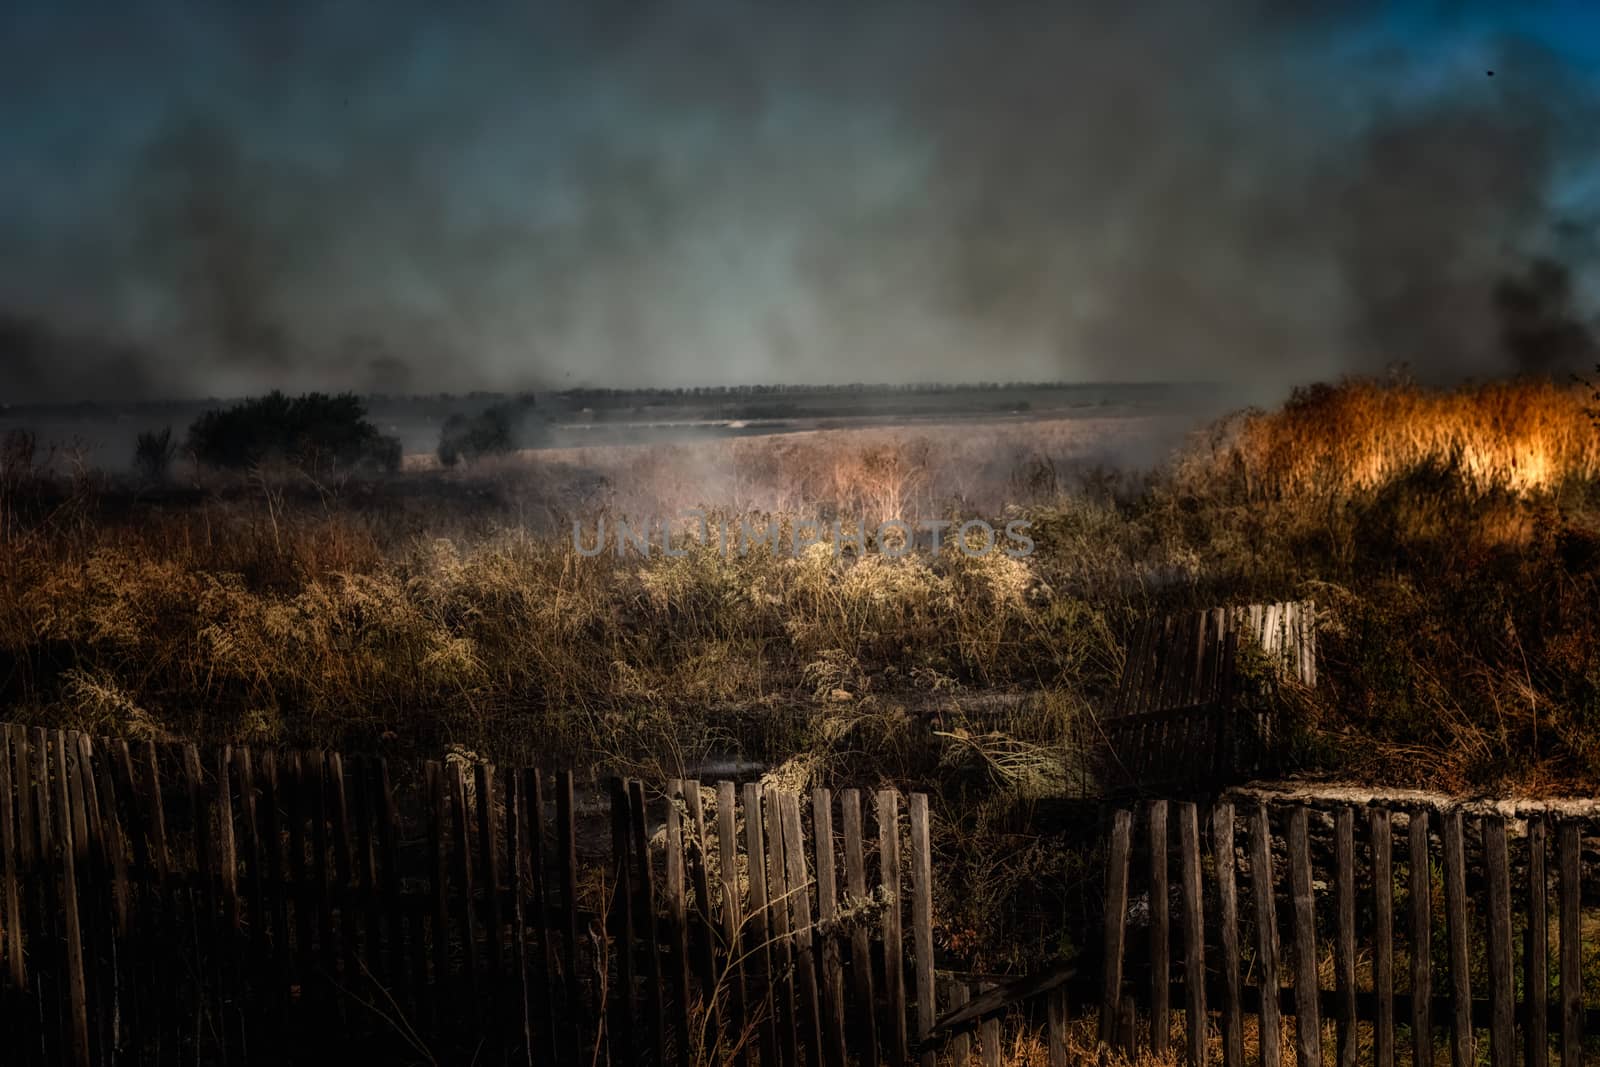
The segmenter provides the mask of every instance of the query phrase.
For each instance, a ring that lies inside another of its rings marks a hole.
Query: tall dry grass
[[[1595,433],[1592,389],[1581,385],[1563,385],[1539,378],[1466,384],[1452,389],[1427,388],[1408,382],[1353,379],[1335,385],[1321,384],[1298,390],[1277,412],[1244,412],[1216,426],[1210,448],[1194,451],[1179,476],[1199,481],[1221,475],[1241,479],[1249,497],[1321,496],[1374,490],[1423,465],[1441,465],[1457,470],[1468,487],[1481,491],[1503,489],[1519,493],[1551,490],[1567,479],[1592,479],[1600,474],[1600,436]]]
[[[887,780],[935,793],[943,886],[941,943],[982,970],[1023,967],[1061,951],[1028,916],[1067,914],[1099,879],[1092,857],[1065,850],[1029,824],[1040,798],[1087,787],[1074,746],[1117,678],[1124,638],[1143,614],[1255,599],[1313,598],[1322,608],[1322,684],[1294,706],[1294,769],[1344,775],[1377,784],[1552,792],[1600,788],[1600,479],[1583,394],[1541,382],[1501,383],[1437,392],[1409,385],[1357,382],[1304,392],[1276,413],[1248,413],[1215,430],[1158,471],[1103,475],[1084,469],[1084,441],[1027,441],[1028,423],[943,437],[926,429],[744,439],[693,448],[519,457],[462,471],[315,486],[267,472],[150,499],[89,476],[54,482],[12,459],[0,479],[0,697],[7,717],[114,733],[434,751],[458,743],[504,763],[561,759],[654,778],[684,775],[708,755],[765,761],[790,786]],[[802,522],[898,509],[1030,519],[1037,552],[1025,559],[918,553],[900,560],[756,551],[741,557],[690,544],[682,557],[589,557],[572,549],[569,522],[708,505],[709,521]]]

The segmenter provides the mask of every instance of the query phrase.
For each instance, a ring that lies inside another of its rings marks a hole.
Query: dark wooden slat
[[[154,743],[147,741],[142,747],[144,781],[141,785],[149,818],[147,824],[150,836],[150,850],[155,862],[158,884],[164,896],[171,868],[159,774]],[[41,820],[45,815],[45,809],[41,803]],[[47,794],[40,794],[41,802]]]
[[[0,885],[0,905],[3,909],[4,948],[10,985],[15,992],[26,988],[26,973],[24,967],[24,949],[19,892],[18,854],[13,826],[13,809],[10,741],[13,730],[9,723],[0,728],[0,864],[3,868],[3,881]],[[25,785],[21,792],[27,792]]]
[[[446,846],[448,811],[443,769],[438,761],[427,761],[424,766],[424,782],[428,799],[429,817],[427,821],[431,883],[434,1003],[438,1005],[445,1001],[452,978],[449,965],[449,879]],[[391,934],[398,933],[390,927]]]
[[[717,826],[723,947],[726,955],[725,980],[729,988],[730,1016],[733,1037],[738,1041],[738,1057],[741,1064],[749,1063],[750,1050],[745,1040],[750,1026],[744,963],[745,942],[742,931],[744,921],[739,889],[736,825],[737,805],[735,783],[722,780],[717,787]]]
[[[308,869],[309,885],[315,904],[315,926],[322,974],[331,980],[337,973],[338,949],[335,940],[332,890],[333,880],[329,854],[329,839],[327,815],[326,755],[320,750],[313,749],[304,753],[302,795],[309,822],[310,863]]]
[[[892,788],[877,792],[881,882],[891,895],[892,904],[883,911],[882,937],[885,966],[885,993],[889,1015],[885,1037],[894,1063],[904,1063],[908,1057],[908,1042],[902,943],[900,857],[900,840],[898,822],[898,792]]]
[[[290,952],[290,938],[284,874],[282,827],[279,804],[279,776],[275,753],[269,749],[262,753],[260,778],[262,789],[260,803],[263,819],[264,868],[268,873],[266,887],[270,897],[272,954],[277,974],[277,986],[274,1001],[281,1025],[288,1006],[292,983]],[[285,1024],[272,1036],[280,1041],[288,1037]]]
[[[993,1014],[985,1018],[979,1025],[979,1033],[981,1049],[981,1057],[984,1067],[1002,1067],[1003,1060],[1001,1022],[999,1014]],[[980,994],[994,989],[994,983],[984,982],[979,985]]]
[[[73,804],[83,809],[82,824],[86,831],[86,863],[79,868],[81,902],[86,904],[83,925],[92,1058],[104,1062],[112,1060],[119,1020],[114,1019],[117,995],[117,974],[106,954],[97,948],[112,942],[115,935],[112,922],[114,911],[111,898],[110,855],[94,770],[94,745],[89,736],[82,733],[71,733],[69,749],[73,758],[71,787]]]
[[[783,847],[789,896],[792,938],[795,949],[796,981],[802,1005],[804,1024],[800,1032],[808,1063],[820,1063],[823,1046],[821,1009],[813,944],[814,933],[804,837],[798,796],[786,794],[781,796],[780,809],[784,843]]]
[[[485,762],[474,765],[474,801],[478,850],[478,878],[482,888],[479,915],[484,931],[486,964],[488,976],[482,1005],[492,1019],[506,1015],[502,989],[502,978],[505,973],[504,921],[500,890],[500,859],[499,820],[496,810],[496,778],[494,765]]]
[[[450,809],[453,863],[452,876],[457,893],[455,920],[462,940],[462,963],[466,987],[472,991],[475,1001],[482,984],[473,902],[476,895],[471,833],[465,787],[465,780],[460,761],[447,761],[445,765],[447,783],[450,795]]]
[[[562,932],[565,950],[568,1012],[571,1020],[569,1046],[575,1054],[581,1038],[580,1009],[582,1002],[582,988],[579,976],[578,923],[578,873],[573,776],[569,769],[558,772],[556,786],[558,850],[563,918]]]
[[[781,814],[782,804],[780,794],[768,791],[764,796],[767,868],[768,916],[774,946],[775,984],[774,998],[780,1051],[788,1064],[799,1064],[799,1038],[796,1006],[798,999],[794,971],[794,949],[789,921],[789,887],[784,853],[785,847]]]
[[[30,784],[32,780],[32,763],[30,756],[29,731],[22,726],[10,726],[11,731],[18,831],[16,847],[19,864],[23,870],[33,870],[38,839],[34,811],[34,800],[36,793]]]
[[[1186,1010],[1187,1049],[1190,1063],[1197,1066],[1205,1064],[1209,1021],[1206,997],[1204,950],[1204,919],[1197,806],[1190,801],[1177,806],[1185,952],[1184,980],[1187,997]]]
[[[1317,945],[1315,923],[1315,904],[1308,836],[1308,811],[1303,805],[1291,810],[1289,840],[1296,960],[1295,985],[1297,1060],[1300,1067],[1313,1067],[1321,1062],[1321,1040],[1319,1006]]]
[[[524,791],[515,771],[506,776],[504,787],[509,893],[511,904],[511,963],[514,994],[508,1027],[513,1045],[523,1050],[522,1060],[527,1067],[532,1067],[535,1051],[528,986],[529,958],[526,935],[527,921],[525,906],[528,888],[526,823]]]
[[[1099,1035],[1101,1045],[1109,1047],[1114,1039],[1114,1030],[1120,1003],[1125,944],[1132,817],[1130,811],[1119,809],[1113,813],[1108,844],[1104,906],[1104,965]]]
[[[636,1024],[634,1006],[636,991],[634,960],[635,916],[631,898],[632,886],[630,855],[630,817],[626,781],[616,777],[610,784],[613,895],[609,907],[616,979],[607,992],[611,1010],[608,1030],[612,1063],[630,1064],[634,1061]]]
[[[1548,932],[1546,862],[1546,825],[1543,816],[1533,815],[1527,821],[1528,865],[1528,895],[1525,976],[1527,1010],[1525,1015],[1526,1067],[1548,1067]]]
[[[264,884],[263,858],[252,756],[250,748],[242,747],[233,751],[234,768],[239,790],[239,818],[243,836],[243,851],[248,879],[246,891],[250,929],[251,953],[258,967],[266,963],[266,930],[271,921],[268,901]]]
[[[357,961],[359,951],[356,917],[357,910],[354,883],[354,845],[342,754],[334,752],[327,757],[326,773],[329,790],[329,816],[333,831],[335,900],[338,906],[339,938],[343,952],[341,964],[344,984],[353,988],[359,972]]]
[[[1243,1030],[1241,976],[1241,952],[1238,937],[1238,916],[1234,809],[1232,803],[1220,802],[1213,811],[1213,842],[1218,892],[1218,940],[1222,951],[1223,991],[1222,1028],[1224,1063],[1229,1067],[1243,1067]]]
[[[1471,1011],[1471,985],[1469,965],[1470,935],[1465,884],[1465,848],[1462,813],[1457,810],[1445,813],[1443,825],[1445,864],[1445,895],[1453,1005],[1452,1026],[1452,1067],[1474,1067],[1475,1059]]]
[[[717,986],[714,947],[715,936],[707,864],[707,837],[700,781],[686,780],[683,793],[687,815],[685,834],[689,848],[686,855],[686,867],[694,897],[694,905],[690,912],[691,947],[706,1009],[710,1014],[710,1025],[713,1032],[721,1032],[721,1020],[714,994]]]
[[[756,1005],[755,1012],[762,1020],[762,1041],[761,1064],[778,1064],[779,1060],[770,930],[770,901],[766,878],[764,832],[760,786],[756,783],[745,783],[742,798],[745,820],[747,867],[749,884],[750,938],[756,948],[755,957],[761,985],[759,998],[752,998]]]
[[[655,1063],[663,1063],[666,1053],[666,1010],[663,992],[663,970],[660,958],[659,941],[654,934],[658,927],[658,919],[653,866],[650,855],[648,835],[648,814],[642,781],[634,780],[629,783],[629,810],[632,845],[636,867],[634,874],[634,896],[638,909],[638,926],[643,933],[645,965],[646,1001],[650,1008],[650,1021]],[[716,1031],[713,1027],[708,1036],[710,1042],[716,1042]]]
[[[963,1030],[950,1039],[948,1046],[951,1064],[955,1067],[968,1067],[971,1051],[971,1041],[969,1031]],[[951,1012],[958,1011],[970,1001],[970,994],[965,983],[957,979],[950,979],[945,982],[947,1010]]]
[[[241,924],[238,891],[238,861],[233,812],[230,769],[232,762],[232,748],[225,745],[218,754],[215,782],[214,807],[217,831],[217,864],[219,873],[223,917],[234,932],[238,932]]]
[[[682,800],[682,781],[674,779],[668,783],[666,815],[666,845],[664,895],[672,949],[672,981],[677,993],[675,1027],[679,1034],[680,1062],[686,1063],[696,1050],[698,1042],[692,1041],[694,999],[691,980],[682,817],[679,807]]]
[[[1049,1067],[1065,1067],[1069,1064],[1067,1045],[1067,1033],[1069,1022],[1067,993],[1064,988],[1059,988],[1047,994],[1047,1051],[1049,1058]],[[956,1063],[961,1065],[962,1060],[956,1059]]]
[[[1169,1055],[1170,1037],[1170,900],[1168,880],[1168,801],[1155,800],[1150,803],[1148,814],[1151,997],[1150,1018],[1152,1055],[1163,1060]]]
[[[1393,932],[1392,826],[1388,809],[1374,808],[1369,811],[1370,840],[1373,852],[1374,929],[1373,989],[1376,1000],[1375,1041],[1375,1062],[1378,1067],[1394,1067]]]
[[[824,1061],[832,1067],[844,1067],[846,1056],[844,1025],[845,1002],[842,957],[837,927],[839,913],[831,791],[823,786],[812,792],[812,819],[818,906],[818,922],[821,929],[822,978],[825,1050]],[[913,819],[913,848],[916,844],[915,823]]]
[[[918,1041],[922,1040],[931,1031],[936,1015],[934,999],[934,959],[932,913],[933,883],[930,820],[927,794],[914,792],[910,798],[910,830],[913,900],[913,944],[916,975]],[[923,1067],[934,1067],[933,1053],[929,1052],[923,1056]]]
[[[1340,1067],[1355,1067],[1358,1044],[1355,974],[1355,879],[1354,856],[1354,811],[1346,805],[1338,810],[1335,817],[1335,869],[1337,916],[1335,955],[1337,1014],[1337,1054]]]
[[[474,767],[480,876],[483,892],[482,922],[485,928],[486,958],[492,984],[505,972],[504,923],[501,902],[500,842],[499,825],[496,809],[496,778],[494,764],[480,763]]]
[[[288,855],[291,884],[290,891],[295,907],[295,950],[296,972],[304,986],[306,968],[311,967],[315,936],[316,893],[309,891],[306,866],[307,786],[305,779],[305,761],[301,752],[290,751],[286,772],[279,781],[288,817]]]
[[[1483,819],[1482,825],[1488,892],[1487,933],[1491,1011],[1491,1067],[1512,1067],[1515,1056],[1515,992],[1513,980],[1509,869],[1505,821],[1497,815]]]
[[[1433,1067],[1433,1042],[1431,1008],[1432,988],[1431,962],[1432,948],[1432,926],[1431,909],[1432,887],[1428,835],[1428,812],[1419,808],[1411,813],[1408,834],[1409,885],[1411,928],[1411,984],[1413,1055],[1413,1067]]]
[[[355,831],[354,860],[357,878],[361,888],[362,953],[357,968],[363,968],[363,978],[372,978],[382,951],[382,903],[378,889],[378,865],[374,840],[377,830],[376,768],[373,759],[352,759],[351,764],[354,827]],[[424,773],[421,803],[424,813],[422,824],[425,828],[431,826],[432,794],[427,787],[427,779]],[[426,953],[419,948],[418,954],[423,980],[418,984],[418,996],[426,996]]]
[[[878,1055],[876,1014],[873,1008],[876,1001],[870,939],[865,924],[858,922],[851,925],[851,984],[854,1002],[858,1005],[858,1023],[860,1038],[859,1056],[864,1067],[876,1067]],[[840,793],[841,823],[845,862],[846,894],[851,901],[864,901],[867,897],[861,800],[859,790],[847,789]],[[963,997],[966,991],[964,984],[961,989]]]
[[[61,876],[61,919],[66,935],[66,953],[68,1004],[67,1024],[72,1062],[86,1066],[92,1061],[88,1030],[88,1014],[84,951],[78,901],[76,866],[81,846],[75,834],[82,832],[82,812],[74,810],[64,735],[58,731],[56,737],[56,766],[54,803],[59,819],[56,830],[62,845],[60,852]]]
[[[384,973],[390,989],[402,997],[405,980],[404,942],[402,928],[405,912],[401,896],[401,872],[399,858],[399,834],[400,822],[397,801],[390,777],[386,758],[378,757],[373,764],[376,791],[375,808],[378,821],[377,843],[381,854],[382,896],[387,902],[385,919],[387,950],[384,954]],[[412,916],[414,971],[425,971],[421,911]],[[416,994],[418,1002],[427,995],[422,983],[418,980]],[[441,988],[448,988],[448,978],[441,978]],[[447,937],[448,927],[441,928]]]
[[[552,913],[551,894],[560,878],[553,852],[547,854],[544,829],[546,822],[542,774],[536,767],[523,770],[523,801],[527,822],[526,851],[531,883],[532,904],[531,918],[537,929],[542,955],[542,963],[537,985],[536,994],[544,1040],[542,1045],[547,1062],[558,1062],[561,1056],[556,1010],[556,983],[560,971],[556,944],[558,928],[549,918]],[[575,1002],[571,1009],[575,1015],[579,1007]]]
[[[1560,995],[1562,1022],[1562,1067],[1581,1067],[1583,1059],[1583,1023],[1581,908],[1581,840],[1579,823],[1568,820],[1561,823],[1558,830],[1559,876]]]

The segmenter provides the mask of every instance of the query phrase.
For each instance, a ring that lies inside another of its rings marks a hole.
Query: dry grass
[[[1569,479],[1593,480],[1600,472],[1600,442],[1590,412],[1590,389],[1540,380],[1491,381],[1448,390],[1430,389],[1408,383],[1359,380],[1300,389],[1279,412],[1246,412],[1217,426],[1209,450],[1195,453],[1179,476],[1197,480],[1222,474],[1242,479],[1247,495],[1277,497],[1343,495],[1380,488],[1422,465],[1442,465],[1458,471],[1465,484],[1478,491],[1503,489],[1521,493],[1553,490]]]
[[[1088,423],[1011,423],[745,438],[698,446],[519,457],[458,472],[410,472],[392,480],[315,485],[266,471],[244,482],[208,481],[184,498],[144,501],[87,471],[51,483],[10,451],[0,461],[0,695],[7,717],[126,734],[430,750],[457,743],[502,762],[565,758],[653,778],[682,775],[709,754],[762,759],[789,785],[890,780],[934,791],[941,832],[943,945],[986,970],[1021,967],[1065,949],[1042,941],[1026,915],[1065,909],[1099,873],[1027,827],[1036,798],[1083,786],[1073,746],[1118,675],[1123,637],[1140,614],[1252,599],[1314,598],[1324,611],[1322,685],[1295,708],[1297,766],[1387,785],[1569,792],[1600,786],[1600,449],[1579,392],[1533,381],[1440,391],[1357,382],[1304,392],[1280,412],[1237,417],[1151,477],[1100,477],[1081,466],[1091,446],[1115,453]],[[710,504],[710,521],[799,521],[890,512],[1028,517],[1038,548],[1027,560],[918,553],[899,560],[690,549],[682,558],[586,557],[572,549],[569,521]]]

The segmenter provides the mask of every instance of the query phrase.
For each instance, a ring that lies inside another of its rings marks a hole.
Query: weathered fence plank
[[[1432,1067],[1433,1058],[1431,957],[1432,953],[1432,878],[1429,858],[1428,813],[1420,808],[1411,812],[1408,830],[1409,892],[1410,899],[1411,989],[1413,1052],[1413,1067]]]
[[[1465,852],[1463,819],[1459,810],[1445,814],[1443,828],[1445,863],[1445,895],[1452,991],[1452,1067],[1471,1067],[1475,1064],[1474,1039],[1471,1009],[1470,940],[1465,883]]]
[[[757,1011],[762,1020],[762,1063],[779,1063],[779,1048],[774,981],[769,892],[766,876],[763,807],[759,783],[745,783],[742,798],[745,822],[747,866],[749,887],[750,939],[756,947],[756,968],[759,972],[760,994]]]
[[[1243,1067],[1243,1028],[1240,966],[1241,954],[1238,936],[1238,921],[1234,811],[1232,803],[1221,802],[1213,810],[1213,843],[1217,882],[1219,941],[1222,953],[1223,987],[1222,1028],[1224,1061],[1227,1067]]]
[[[881,883],[888,891],[890,900],[883,914],[882,927],[885,967],[885,991],[889,1010],[888,1027],[885,1032],[889,1049],[895,1063],[903,1063],[908,1057],[908,1044],[902,947],[900,856],[900,842],[898,820],[898,792],[892,789],[878,791],[877,804],[880,849]]]
[[[913,891],[913,935],[917,1006],[917,1037],[920,1043],[930,1032],[935,1021],[932,904],[933,883],[929,809],[927,794],[917,793],[910,797],[911,858]],[[923,1067],[934,1067],[933,1055],[930,1051],[923,1058]]]
[[[1560,993],[1562,1022],[1561,1067],[1582,1067],[1583,1021],[1581,906],[1581,837],[1579,825],[1575,821],[1567,820],[1561,823],[1558,830],[1559,882]]]
[[[863,1067],[876,1067],[878,1054],[875,986],[869,933],[865,923],[857,922],[851,926],[851,984],[856,1005]],[[858,906],[864,905],[868,896],[864,850],[861,797],[858,790],[848,789],[840,793],[842,832],[845,856],[847,897]]]
[[[821,940],[825,1025],[825,1061],[833,1067],[844,1067],[846,1056],[844,1025],[845,1010],[843,968],[837,925],[839,917],[831,790],[819,786],[812,792],[812,820],[818,906],[818,921],[822,931]],[[931,968],[931,937],[929,963]]]
[[[1376,1002],[1375,1039],[1375,1067],[1394,1067],[1393,925],[1392,827],[1389,812],[1382,808],[1372,808],[1369,813],[1370,838],[1373,858],[1374,923],[1373,988]]]
[[[1162,1060],[1168,1055],[1170,1040],[1170,934],[1168,868],[1168,801],[1157,799],[1150,803],[1148,813],[1149,882],[1151,999],[1149,1012],[1152,1054]]]
[[[1104,903],[1104,930],[1103,951],[1104,957],[1103,996],[1099,1025],[1099,1041],[1102,1046],[1110,1046],[1114,1039],[1117,1016],[1120,1006],[1126,927],[1131,834],[1131,812],[1119,810],[1113,813],[1107,849],[1106,879]]]
[[[740,1064],[750,1063],[749,1032],[751,1020],[747,998],[743,909],[741,905],[737,856],[736,818],[737,814],[736,787],[732,781],[721,781],[717,787],[717,826],[723,945],[727,962],[724,966],[731,1010],[728,1016],[732,1023],[732,1037],[736,1044]],[[830,887],[827,898],[831,903],[834,898]],[[842,985],[837,996],[842,999]]]
[[[1527,820],[1528,892],[1524,980],[1527,1004],[1525,1015],[1525,1062],[1528,1067],[1548,1067],[1548,935],[1545,822],[1541,816],[1532,816]]]
[[[1319,1005],[1317,943],[1315,924],[1315,904],[1308,836],[1308,810],[1300,804],[1290,812],[1289,837],[1290,863],[1294,917],[1297,1060],[1300,1067],[1313,1067],[1321,1063],[1321,1039]]]
[[[1354,810],[1347,806],[1341,806],[1335,816],[1335,870],[1337,921],[1335,956],[1337,1013],[1337,1054],[1340,1067],[1355,1067],[1359,1037],[1357,1024],[1355,958],[1356,944],[1355,921]]]
[[[1488,894],[1487,933],[1491,1011],[1491,1067],[1512,1067],[1515,1056],[1515,1017],[1512,955],[1509,868],[1505,821],[1501,817],[1491,816],[1483,820],[1482,825]]]
[[[1204,920],[1197,805],[1186,801],[1178,805],[1181,884],[1185,949],[1184,979],[1186,995],[1186,1011],[1187,1049],[1190,1063],[1199,1067],[1205,1063],[1209,1022],[1207,1009],[1204,952]]]

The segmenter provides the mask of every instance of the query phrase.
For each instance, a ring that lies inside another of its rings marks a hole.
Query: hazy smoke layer
[[[1600,133],[1593,83],[1530,40],[1432,21],[1426,31],[1386,19],[1384,5],[1341,5],[1341,16],[1285,16],[1267,2],[1016,4],[680,4],[332,5],[319,3],[62,5],[37,1],[0,16],[0,117],[14,136],[0,192],[0,399],[238,393],[274,386],[418,391],[713,382],[1208,377],[1278,384],[1407,361],[1427,377],[1566,366],[1592,359],[1584,296],[1593,249],[1583,181]]]

